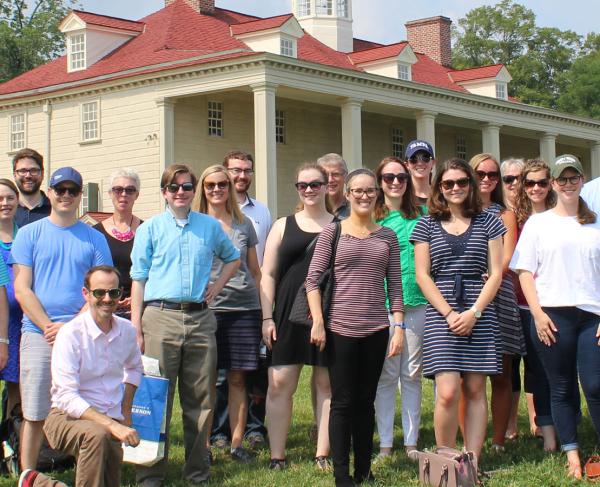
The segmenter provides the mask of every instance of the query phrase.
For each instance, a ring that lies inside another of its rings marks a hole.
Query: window
[[[497,99],[506,100],[507,98],[506,89],[506,85],[503,83],[496,83],[496,97]]]
[[[391,150],[393,156],[398,158],[403,159],[404,155],[404,137],[403,130],[397,127],[393,127],[392,130],[392,152]]]
[[[337,0],[337,15],[338,17],[347,18],[348,16],[348,0]]]
[[[208,135],[222,137],[223,135],[223,106],[222,102],[210,101],[208,103]]]
[[[333,13],[333,1],[331,0],[316,0],[316,14],[319,15],[327,15],[331,16]]]
[[[409,65],[399,63],[398,66],[398,78],[401,80],[411,81],[411,69]]]
[[[285,112],[281,110],[276,110],[275,115],[275,133],[276,143],[281,144],[286,144],[285,129]]]
[[[73,71],[78,70],[85,69],[86,60],[85,59],[85,34],[78,34],[70,37],[69,43],[70,47],[69,57],[70,61],[70,70]]]
[[[464,136],[456,136],[456,157],[465,160],[467,159],[467,144],[466,137]]]
[[[83,103],[81,106],[82,134],[82,141],[91,141],[100,139],[99,128],[99,101],[92,101],[94,102]]]
[[[305,16],[309,16],[311,15],[310,0],[298,0],[298,16],[300,17]]]
[[[294,40],[282,37],[280,43],[280,51],[281,55],[287,56],[290,57],[296,57],[295,48],[295,44]]]
[[[19,114],[15,114],[10,117],[10,151],[16,151],[25,148],[26,130],[26,118],[24,113]]]

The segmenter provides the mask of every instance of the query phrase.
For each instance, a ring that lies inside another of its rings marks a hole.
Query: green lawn
[[[295,411],[288,444],[288,454],[289,468],[282,472],[270,472],[267,467],[269,456],[267,448],[258,452],[256,461],[248,465],[238,465],[222,453],[217,454],[211,472],[211,481],[206,485],[217,486],[271,486],[275,487],[318,486],[333,486],[333,475],[317,472],[313,466],[314,447],[309,442],[308,435],[312,420],[308,382],[309,368],[304,371],[295,400]],[[494,472],[486,485],[492,487],[541,486],[548,487],[573,485],[579,482],[566,480],[566,458],[560,453],[550,455],[543,452],[541,441],[530,436],[524,406],[522,401],[520,419],[521,436],[516,442],[507,443],[507,453],[492,456],[489,451],[490,440],[486,443],[482,465],[484,470]],[[373,470],[379,486],[419,486],[417,466],[407,460],[400,452],[381,464],[376,464]],[[180,479],[183,462],[182,433],[178,405],[172,429],[172,444],[169,473],[166,486],[183,486],[187,484]],[[433,398],[431,381],[424,380],[423,418],[420,447],[434,446],[433,423]],[[584,458],[595,452],[595,435],[586,411],[585,418],[580,427],[580,435]],[[123,485],[135,485],[133,468],[127,464],[124,468]],[[74,485],[73,471],[55,476],[70,485]],[[395,444],[401,445],[401,433],[398,410],[396,423]],[[14,486],[16,481],[9,479],[0,479],[0,487]]]

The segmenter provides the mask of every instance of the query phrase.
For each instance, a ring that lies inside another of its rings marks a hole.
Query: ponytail
[[[596,223],[597,219],[597,215],[591,210],[589,208],[584,200],[580,195],[579,200],[577,215],[577,220],[581,225],[590,224]]]

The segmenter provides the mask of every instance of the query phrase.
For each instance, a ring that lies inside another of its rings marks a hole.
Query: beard
[[[18,179],[15,181],[20,193],[27,195],[31,195],[36,194],[39,190],[41,186],[42,182],[40,181],[36,182],[32,182],[33,186],[29,189],[24,187],[23,182]]]

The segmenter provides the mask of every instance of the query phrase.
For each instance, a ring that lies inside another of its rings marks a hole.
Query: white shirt
[[[77,316],[59,330],[53,347],[51,364],[52,378],[52,407],[59,409],[74,418],[79,418],[90,407],[117,420],[123,419],[121,408],[123,393],[122,384],[127,383],[138,386],[141,380],[143,370],[140,351],[136,341],[136,331],[129,320],[114,316],[111,330],[107,333],[102,332],[96,324],[89,311]]]
[[[585,184],[581,192],[581,196],[587,203],[589,208],[596,213],[600,219],[600,177],[598,177],[589,182]]]
[[[263,257],[267,238],[272,225],[272,221],[270,212],[267,206],[246,195],[246,201],[242,204],[240,206],[241,211],[251,220],[258,238],[258,243],[256,249],[259,265],[262,266]]]
[[[539,302],[541,306],[552,307],[573,306],[600,316],[600,220],[593,224],[582,225],[578,223],[575,217],[565,217],[557,215],[552,209],[542,213],[533,215],[527,220],[510,263],[510,270],[526,270],[533,274]]]

